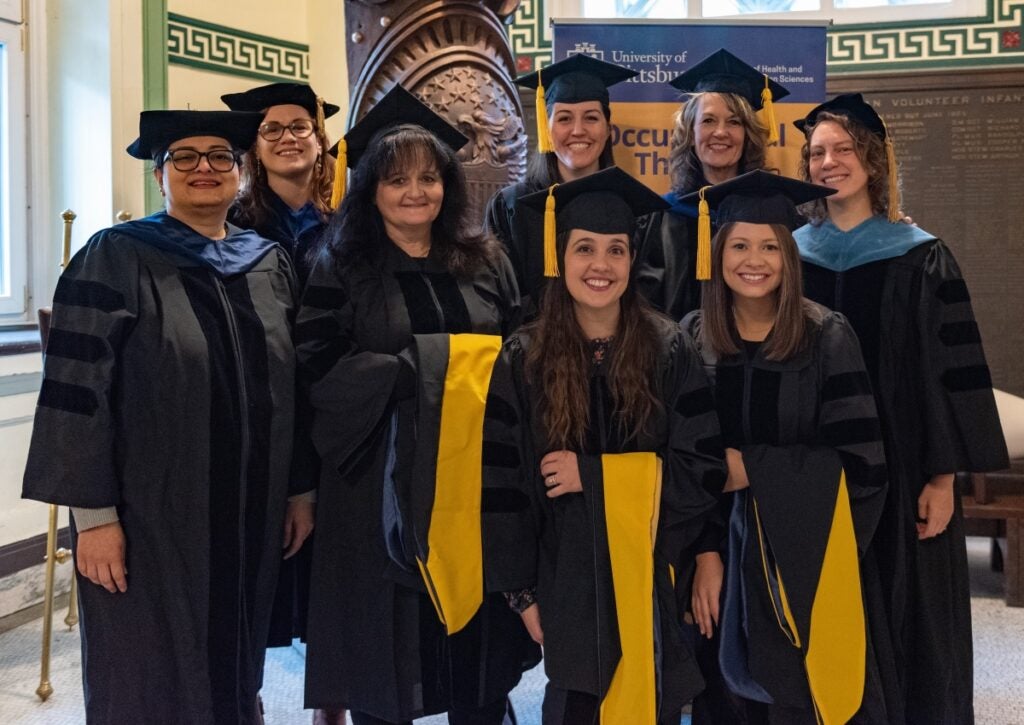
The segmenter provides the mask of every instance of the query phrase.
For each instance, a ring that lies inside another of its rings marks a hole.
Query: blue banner
[[[781,24],[716,24],[680,21],[555,21],[554,25],[553,62],[581,52],[638,71],[640,76],[609,88],[612,105],[612,134],[616,163],[660,193],[669,191],[669,158],[673,117],[684,97],[667,82],[723,47],[785,87],[791,93],[774,106],[780,141],[768,151],[767,166],[789,176],[797,176],[803,137],[791,124],[825,99],[826,36],[824,24],[785,25]]]
[[[812,25],[688,23],[684,21],[653,21],[641,23],[610,20],[594,22],[555,21],[552,63],[577,53],[582,53],[638,71],[641,75],[629,81],[610,88],[612,102],[674,102],[680,94],[667,83],[720,48],[726,49],[788,89],[791,93],[784,102],[817,104],[825,101],[826,45],[826,27],[820,23]]]

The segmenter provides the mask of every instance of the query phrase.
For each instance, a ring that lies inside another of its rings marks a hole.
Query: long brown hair
[[[798,247],[789,228],[781,224],[770,224],[780,246],[782,263],[780,284],[775,293],[776,310],[774,324],[764,344],[765,358],[771,360],[786,360],[802,350],[807,340],[807,309],[802,294],[802,277]],[[724,224],[717,232],[712,243],[712,274],[703,291],[701,308],[702,312],[701,343],[720,357],[740,353],[740,344],[733,311],[733,293],[724,280],[723,257],[726,243],[735,226],[734,222]]]
[[[702,98],[711,92],[701,92],[690,95],[673,117],[673,126],[669,164],[671,188],[679,196],[696,190],[707,183],[695,146],[695,127]],[[719,93],[729,110],[740,119],[744,129],[744,144],[739,163],[738,174],[765,168],[768,130],[759,119],[748,101],[741,96],[730,93]]]
[[[548,444],[554,449],[582,449],[589,422],[590,343],[576,320],[573,301],[563,276],[550,280],[541,301],[539,315],[526,329],[531,341],[526,357],[526,368],[531,379],[540,381],[541,417],[548,434]],[[631,279],[620,300],[620,317],[617,331],[609,351],[607,378],[615,409],[615,416],[626,441],[650,431],[654,415],[663,407],[656,391],[656,370],[661,346],[658,321],[662,316],[653,310],[636,291]],[[563,231],[558,237],[559,258],[564,260],[569,233]]]
[[[258,157],[259,136],[252,146],[244,155],[242,165],[242,178],[240,190],[236,203],[239,218],[253,227],[260,227],[273,216],[271,200],[273,193],[269,185],[266,170]],[[320,148],[310,180],[309,186],[310,200],[325,221],[332,211],[331,197],[334,175],[334,164],[327,151],[330,147],[324,128],[313,119],[309,119],[313,121],[314,133]]]
[[[825,120],[835,122],[849,134],[853,140],[855,153],[868,175],[868,191],[872,212],[883,216],[888,214],[889,187],[888,160],[885,142],[863,124],[848,115],[822,111],[816,117],[813,124],[807,124],[804,129],[805,141],[801,151],[800,173],[805,181],[811,181],[809,168],[810,156],[810,140],[816,127]],[[819,199],[805,205],[802,209],[813,225],[819,225],[829,216],[826,199]]]

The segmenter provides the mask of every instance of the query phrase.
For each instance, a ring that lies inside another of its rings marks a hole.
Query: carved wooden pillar
[[[485,203],[501,187],[521,179],[525,173],[527,144],[518,92],[512,80],[515,74],[514,58],[501,22],[516,9],[520,0],[431,0],[345,0],[350,97],[349,126],[364,115],[394,84],[398,82],[454,125],[471,140],[458,154],[465,167],[475,218],[482,220]]]

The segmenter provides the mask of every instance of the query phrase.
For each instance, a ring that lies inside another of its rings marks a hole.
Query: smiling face
[[[730,229],[722,250],[722,272],[724,282],[736,298],[747,300],[773,300],[782,282],[784,263],[781,244],[772,225],[737,222]]]
[[[580,229],[572,229],[569,235],[564,258],[564,277],[567,290],[572,298],[578,319],[581,315],[593,320],[617,320],[619,312],[619,302],[628,285],[631,262],[628,234],[599,234]]]
[[[257,136],[256,149],[257,157],[266,170],[268,177],[299,178],[307,177],[313,170],[317,159],[322,150],[316,136],[315,131],[305,138],[297,138],[289,129],[285,128],[281,137],[275,141],[268,141],[261,136]],[[271,124],[286,127],[295,122],[307,122],[313,125],[313,120],[307,110],[301,106],[293,104],[271,106],[265,114],[262,125]]]
[[[204,214],[221,210],[226,214],[239,189],[239,169],[237,163],[228,171],[220,172],[212,169],[207,158],[202,157],[194,170],[183,172],[176,169],[170,160],[164,161],[162,165],[154,170],[154,175],[165,196],[167,211],[176,218],[187,220],[197,213]],[[183,149],[189,149],[201,153],[217,150],[232,150],[231,144],[225,139],[213,136],[197,136],[180,139],[171,144],[168,151],[172,152]]]
[[[549,125],[551,137],[561,176],[564,181],[583,177],[599,170],[600,156],[610,136],[611,128],[599,101],[587,101],[573,104],[555,102],[549,111],[550,117]]]
[[[429,234],[430,227],[440,212],[444,196],[444,186],[441,174],[435,163],[427,153],[416,154],[415,161],[403,169],[394,169],[380,179],[377,185],[375,203],[390,237],[396,239]]]
[[[722,96],[717,93],[703,93],[698,100],[699,106],[693,129],[695,150],[704,172],[705,178],[713,184],[733,178],[738,174],[740,160],[743,153],[745,134],[742,119],[731,110]]]
[[[870,196],[868,187],[869,175],[857,151],[854,139],[840,124],[834,121],[823,121],[816,124],[809,140],[808,157],[808,168],[811,182],[837,189],[837,193],[826,200],[828,204],[847,205],[853,203],[870,204]]]

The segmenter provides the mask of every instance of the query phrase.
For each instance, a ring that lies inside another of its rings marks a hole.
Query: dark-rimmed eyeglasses
[[[300,120],[284,125],[274,122],[265,123],[260,126],[258,131],[260,136],[265,140],[270,141],[276,141],[282,138],[285,130],[289,130],[295,138],[307,138],[313,133],[314,127],[312,120]]]
[[[211,169],[218,172],[227,172],[232,170],[238,162],[239,156],[235,151],[228,149],[216,149],[204,152],[189,148],[181,148],[167,151],[162,162],[170,161],[176,170],[180,172],[188,172],[197,169],[202,158],[206,158]]]

